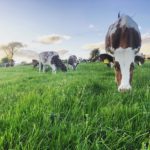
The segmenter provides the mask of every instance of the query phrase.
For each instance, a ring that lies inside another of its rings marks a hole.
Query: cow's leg
[[[67,69],[69,69],[69,64],[67,62]]]
[[[53,64],[50,65],[52,69],[52,73],[56,74],[56,66]]]
[[[44,71],[45,73],[46,65],[42,65],[43,69],[43,73]]]
[[[40,61],[39,63],[39,72],[41,72],[42,67],[42,63]]]
[[[74,63],[72,67],[73,67],[73,70],[76,70],[76,64]]]
[[[72,66],[72,70],[74,70],[74,66],[72,64],[71,68]]]
[[[138,65],[139,64],[140,67],[142,65],[140,61],[139,61]]]

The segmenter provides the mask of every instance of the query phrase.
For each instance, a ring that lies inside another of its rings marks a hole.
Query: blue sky
[[[87,56],[90,51],[84,49],[85,45],[102,42],[104,41],[107,30],[110,24],[111,24],[117,19],[117,15],[119,11],[122,13],[130,15],[138,23],[142,35],[150,35],[150,7],[150,0],[102,0],[0,0],[0,16],[1,20],[0,27],[0,43],[12,41],[19,41],[24,43],[28,45],[27,49],[33,50],[38,52],[46,50],[54,50],[65,49],[69,50],[69,54],[75,54],[82,57]],[[63,39],[60,44],[41,44],[36,41],[38,37],[49,35],[53,34],[57,34],[61,36],[69,36],[70,38],[66,40]]]

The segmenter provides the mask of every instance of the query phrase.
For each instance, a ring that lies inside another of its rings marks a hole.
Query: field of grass
[[[142,67],[136,66],[132,85],[133,89],[127,93],[118,93],[114,78],[114,70],[109,68],[102,64],[98,63],[79,64],[77,71],[70,70],[66,73],[59,72],[55,75],[50,72],[45,73],[38,73],[38,70],[33,69],[31,66],[23,66],[11,68],[0,68],[0,150],[14,149],[15,150],[75,150],[139,150],[147,147],[146,143],[149,141],[150,131],[150,63],[146,62]]]

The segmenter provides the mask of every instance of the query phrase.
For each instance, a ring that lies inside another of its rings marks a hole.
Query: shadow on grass
[[[0,129],[1,129],[0,133],[4,133],[10,126],[10,123],[4,120],[0,120]]]
[[[85,91],[92,94],[99,95],[101,93],[107,92],[106,91],[107,89],[105,85],[102,85],[98,83],[94,82],[93,83],[87,84],[85,88],[87,90]]]

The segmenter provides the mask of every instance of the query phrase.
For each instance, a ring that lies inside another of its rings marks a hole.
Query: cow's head
[[[35,59],[33,59],[32,62],[33,68],[37,67],[39,65],[39,61]]]
[[[62,62],[60,65],[60,69],[64,72],[68,71],[67,70],[67,69],[66,65]]]
[[[58,69],[59,67],[62,71],[66,72],[67,71],[67,67],[65,65],[59,57],[60,56],[57,55],[53,56],[51,60],[51,64],[54,64]]]
[[[131,89],[131,84],[133,73],[134,65],[134,61],[136,53],[138,52],[141,46],[141,36],[139,31],[138,26],[129,16],[124,15],[124,16],[119,17],[117,21],[109,27],[109,29],[107,33],[105,41],[105,45],[106,51],[107,51],[113,54],[114,58],[114,65],[115,69],[116,81],[118,85],[118,90],[121,91],[125,91]]]
[[[75,71],[77,66],[78,66],[79,62],[79,61],[75,55],[71,55],[68,59],[68,64],[72,66]]]
[[[134,65],[136,62],[139,66],[140,65],[144,63],[144,57],[139,55],[140,54],[136,54],[134,57],[134,60],[133,57],[134,54],[129,55],[129,57],[127,54],[128,57],[124,59],[119,59],[122,58],[121,56],[117,57],[116,57],[111,54],[111,55],[107,53],[103,53],[105,54],[100,54],[99,56],[99,60],[105,63],[105,60],[107,60],[107,63],[111,66],[112,63],[114,65],[112,65],[115,69],[115,76],[116,74],[115,78],[117,85],[120,86],[122,80],[123,84],[125,81],[123,82],[122,78],[122,74],[123,74],[121,70],[120,64],[124,64],[123,71],[124,71],[128,72],[129,69],[129,84],[127,85],[129,85],[128,89],[132,88],[131,87],[131,83],[133,74]],[[124,56],[123,57],[127,57],[126,56],[124,53],[120,53]],[[129,63],[126,63],[125,59],[126,60],[129,60],[130,58],[130,61],[126,61]],[[128,81],[127,77],[125,80],[127,80]],[[130,64],[130,62],[131,62],[133,63]],[[122,62],[125,61],[124,63]],[[122,89],[117,89],[120,90]]]
[[[134,58],[135,56],[134,51],[129,48],[130,49],[122,50],[124,49],[118,50],[116,50],[114,54],[114,65],[115,69],[116,81],[118,86],[118,90],[121,91],[125,91],[131,89],[131,85],[133,73],[134,65]]]

